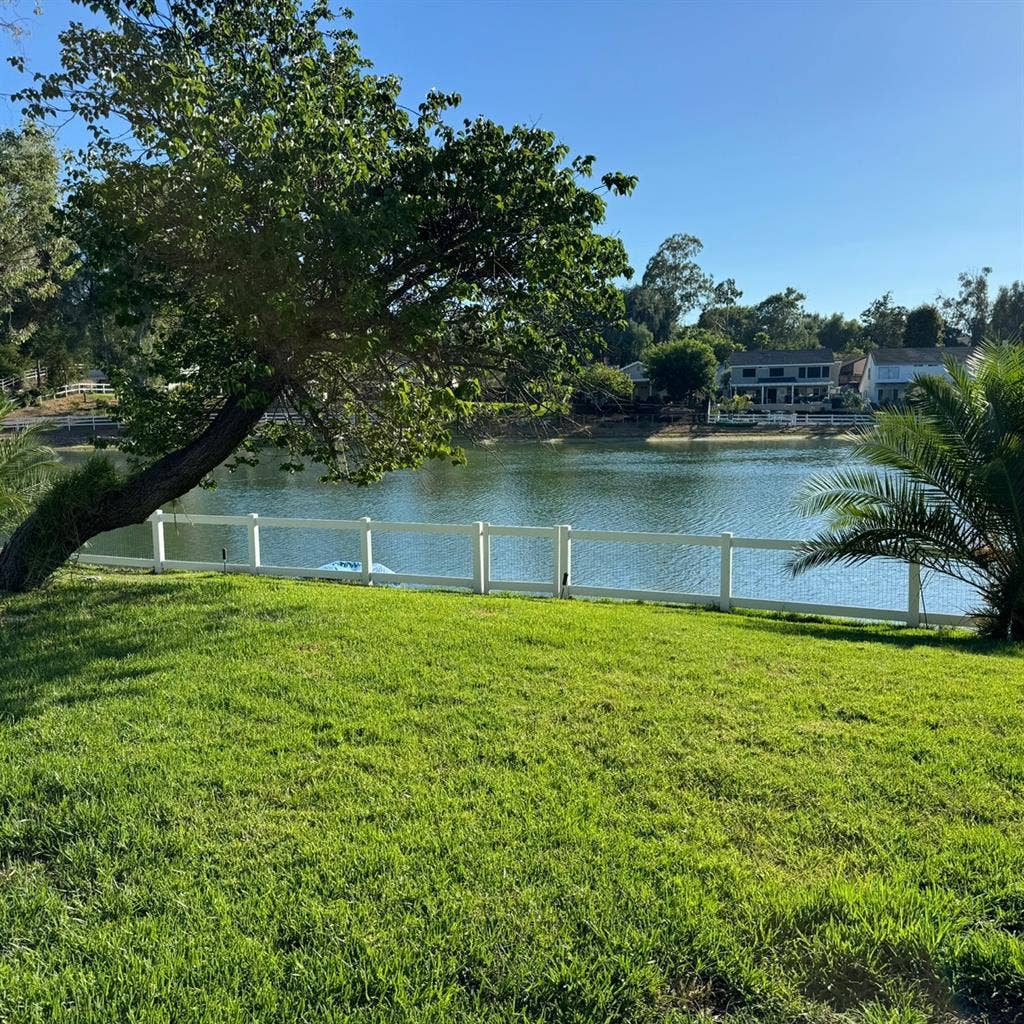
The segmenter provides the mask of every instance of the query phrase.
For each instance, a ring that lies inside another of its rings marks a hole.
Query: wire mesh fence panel
[[[153,558],[152,527],[149,523],[131,525],[101,534],[93,538],[84,545],[79,554],[84,558],[94,555],[123,558]]]
[[[473,576],[472,546],[469,535],[427,532],[374,530],[372,534],[373,561],[397,574],[468,578]]]
[[[245,564],[249,562],[247,529],[243,526],[190,523],[185,516],[177,520],[168,519],[163,523],[166,561],[180,561],[214,563]]]
[[[905,611],[908,605],[908,567],[903,563],[886,560],[874,560],[858,566],[831,566],[813,569],[794,577],[786,565],[793,554],[788,550],[738,548],[733,549],[732,595],[741,598],[884,610]]]
[[[361,530],[351,530],[281,527],[260,527],[260,532],[261,561],[263,565],[284,567],[315,568],[337,562],[350,562],[361,569]]]
[[[489,579],[497,585],[504,581],[517,581],[538,582],[538,591],[551,587],[553,575],[554,537],[536,536],[493,536],[489,537],[490,549]]]
[[[926,617],[928,613],[966,616],[978,610],[982,603],[978,590],[968,583],[927,569],[921,569],[921,611]]]
[[[571,573],[573,585],[584,587],[600,587],[616,589],[697,595],[708,595],[709,600],[718,598],[720,573],[720,549],[716,546],[670,543],[637,543],[628,541],[573,539],[571,551]]]

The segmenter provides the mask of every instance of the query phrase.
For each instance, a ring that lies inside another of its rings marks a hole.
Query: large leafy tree
[[[862,342],[865,349],[902,347],[907,315],[907,308],[893,301],[892,291],[888,291],[874,301],[861,313],[862,333]]]
[[[956,296],[947,297],[940,294],[937,298],[937,303],[950,329],[950,343],[956,343],[966,336],[972,344],[979,344],[987,337],[991,308],[988,279],[992,271],[992,267],[983,267],[978,271],[964,271],[958,275],[959,290]]]
[[[594,363],[582,371],[574,389],[574,403],[584,410],[600,413],[607,413],[620,409],[632,400],[634,388],[633,380],[620,369],[600,363]]]
[[[817,339],[809,328],[803,306],[806,296],[793,287],[787,287],[785,291],[768,296],[755,306],[756,331],[752,343],[752,347],[772,349],[800,349],[817,347]]]
[[[683,318],[696,309],[704,309],[710,306],[727,307],[735,304],[741,293],[732,278],[715,283],[711,275],[702,270],[696,259],[703,248],[702,242],[693,235],[677,233],[665,239],[647,263],[641,283],[628,290],[625,296],[627,312],[630,319],[647,327],[652,334],[656,344],[662,344],[670,339]]]
[[[919,347],[934,347],[941,344],[945,334],[945,324],[941,314],[935,305],[924,304],[910,311],[907,315],[904,328],[903,343],[904,347],[912,348]]]
[[[606,174],[599,189],[588,187],[594,157],[571,157],[549,132],[475,119],[451,127],[446,118],[458,97],[432,94],[411,114],[399,101],[399,80],[371,73],[351,31],[338,25],[324,0],[91,0],[107,27],[69,26],[62,35],[62,71],[41,78],[26,96],[29,115],[45,119],[65,108],[87,121],[94,138],[75,176],[69,216],[83,258],[102,287],[102,302],[121,327],[138,333],[132,376],[118,381],[128,449],[137,468],[123,479],[107,464],[86,466],[80,482],[89,497],[57,517],[47,502],[17,530],[0,555],[0,589],[32,587],[93,534],[143,519],[155,508],[194,487],[244,443],[254,450],[271,441],[286,448],[288,461],[315,460],[330,478],[363,481],[429,457],[455,454],[450,428],[480,400],[515,387],[529,398],[546,389],[623,314],[614,279],[630,271],[620,241],[594,233],[606,207],[601,191],[629,192],[635,181],[623,174]],[[263,414],[276,405],[291,411],[291,422],[254,435]]]
[[[992,305],[990,330],[995,340],[1024,340],[1024,282],[1015,281],[1009,285],[1001,287]]]
[[[70,246],[60,231],[57,216],[59,162],[51,140],[45,132],[30,124],[20,131],[0,131],[0,377],[21,369],[28,357],[36,355],[36,335],[41,325],[47,323],[68,273]]]
[[[697,321],[697,327],[729,338],[737,349],[749,349],[753,347],[753,341],[758,332],[756,307],[752,305],[729,304],[725,305],[716,304],[703,309]]]
[[[711,347],[701,341],[685,338],[680,340],[657,346],[647,351],[643,357],[650,379],[655,390],[665,392],[671,401],[687,401],[699,394],[709,395],[715,388],[718,362]]]
[[[773,293],[754,305],[715,302],[703,310],[697,322],[698,327],[729,337],[736,347],[743,349],[796,349],[817,347],[814,323],[804,309],[805,295],[792,287],[787,287],[783,292]]]
[[[714,355],[717,364],[725,363],[731,353],[737,350],[737,346],[727,334],[712,331],[697,325],[683,327],[678,333],[675,340],[686,340],[700,343],[710,348]]]
[[[609,362],[617,366],[624,365],[639,359],[642,352],[652,344],[654,340],[651,331],[641,323],[628,319],[605,329],[604,334],[606,348],[604,353]]]
[[[827,317],[820,317],[813,315],[809,318],[808,327],[814,334],[819,345],[837,353],[848,352],[856,349],[860,346],[862,330],[861,324],[856,320],[846,318],[840,313],[836,312]]]
[[[838,470],[811,480],[804,496],[805,512],[829,516],[829,527],[803,546],[793,565],[796,572],[827,564],[855,564],[878,557],[906,560],[978,587],[984,603],[978,614],[986,634],[1024,641],[1024,346],[986,346],[964,365],[951,358],[946,363],[949,379],[939,375],[918,377],[912,390],[909,410],[879,413],[875,426],[861,435],[852,454],[876,468]]]

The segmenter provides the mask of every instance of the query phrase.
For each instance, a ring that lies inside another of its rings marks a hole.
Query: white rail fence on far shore
[[[802,413],[793,411],[777,410],[761,412],[712,412],[707,418],[708,424],[718,424],[758,426],[766,425],[835,427],[846,426],[866,426],[874,423],[874,416],[864,413]]]
[[[696,535],[576,529],[568,525],[512,526],[478,522],[454,524],[285,518],[276,516],[180,514],[156,511],[134,536],[131,555],[97,552],[98,542],[79,551],[79,564],[168,570],[220,571],[281,577],[334,580],[371,585],[406,585],[467,590],[480,595],[502,590],[564,598],[598,598],[765,610],[934,626],[970,626],[967,614],[926,610],[919,566],[877,565],[877,578],[869,577],[868,593],[879,598],[876,607],[851,601],[845,569],[840,571],[831,591],[807,594],[779,562],[771,567],[769,596],[756,596],[760,587],[752,584],[761,558],[783,557],[797,548],[799,541],[735,536],[731,533]],[[338,560],[339,552],[353,568],[332,569],[301,563]],[[682,549],[693,560],[686,567],[678,560]],[[196,539],[203,529],[216,528],[213,536]],[[168,541],[181,550],[168,553]]]
[[[116,394],[114,387],[104,382],[86,381],[82,381],[63,385],[42,397],[48,399],[58,399],[72,396],[89,394],[110,395]]]
[[[120,420],[109,414],[80,414],[37,416],[14,415],[0,422],[0,433],[7,431],[15,432],[37,426],[46,431],[75,430],[119,429],[121,425]],[[294,414],[279,411],[265,414],[261,419],[260,423],[285,423],[295,420]]]

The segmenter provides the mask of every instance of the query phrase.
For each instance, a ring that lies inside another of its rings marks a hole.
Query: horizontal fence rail
[[[799,548],[797,540],[735,536],[730,533],[704,535],[576,529],[566,524],[547,526],[496,525],[486,522],[444,524],[360,519],[308,519],[255,515],[176,514],[158,510],[132,537],[133,552],[101,553],[102,538],[80,550],[76,559],[83,565],[148,568],[158,573],[168,570],[221,571],[283,577],[337,580],[368,585],[402,585],[469,590],[477,594],[504,591],[568,598],[598,598],[712,606],[722,609],[745,608],[936,626],[970,626],[968,614],[926,610],[920,567],[911,563],[898,582],[880,566],[875,606],[852,602],[841,578],[828,599],[803,600],[792,577],[777,564],[772,570],[787,593],[772,597],[753,596],[737,558],[771,560]],[[286,557],[264,556],[277,532],[321,537],[319,545],[305,540],[299,546],[275,543],[274,547]],[[674,554],[684,549],[698,553],[686,569],[672,570]],[[336,553],[319,564],[289,564],[321,561],[309,557],[310,549]],[[169,552],[167,526],[174,545],[189,544],[190,550]],[[198,542],[194,535],[207,527],[219,532]],[[655,582],[643,582],[653,568],[657,570]]]
[[[708,424],[757,425],[855,426],[874,424],[874,418],[871,414],[857,413],[806,413],[783,411],[770,411],[766,412],[712,412],[707,418]]]
[[[0,389],[7,391],[15,390],[26,387],[33,387],[41,385],[47,378],[47,369],[40,370],[29,370],[24,373],[0,379]]]
[[[111,411],[105,415],[89,414],[46,415],[34,416],[12,416],[0,422],[0,432],[24,430],[36,426],[48,431],[61,430],[111,428],[120,428],[121,422]],[[296,414],[281,411],[265,413],[261,418],[260,423],[287,423],[296,421]]]
[[[102,382],[86,381],[78,382],[64,385],[41,397],[45,399],[56,399],[85,394],[113,395],[116,391],[111,385]]]
[[[77,414],[73,415],[53,415],[49,416],[9,417],[0,423],[0,432],[15,432],[35,427],[46,431],[82,429],[120,428],[120,421],[109,414],[101,415]]]

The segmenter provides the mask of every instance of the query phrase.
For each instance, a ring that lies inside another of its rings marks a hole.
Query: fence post
[[[154,573],[158,574],[162,573],[165,560],[165,544],[163,520],[163,509],[157,509],[150,517],[153,545],[153,565]]]
[[[908,601],[907,624],[911,627],[916,627],[920,625],[921,588],[920,564],[916,562],[909,562],[908,567]]]
[[[372,585],[372,567],[373,561],[371,529],[370,525],[371,521],[370,517],[362,517],[360,521],[363,525],[360,539],[362,582],[367,586]]]
[[[247,524],[248,534],[248,554],[250,570],[254,573],[258,573],[261,565],[260,534],[260,529],[258,521],[258,514],[252,513],[249,517],[249,523]]]
[[[571,580],[571,529],[569,525],[558,525],[554,527],[553,578],[553,594],[556,598],[565,596]]]
[[[491,576],[490,561],[491,563],[491,546],[490,523],[486,521],[482,523],[482,549],[483,569],[482,573],[483,579],[483,593],[488,594],[490,590]]]
[[[473,592],[479,595],[486,594],[486,558],[484,548],[484,524],[479,520],[470,525],[470,537],[472,546],[473,580]]]
[[[720,610],[728,612],[731,608],[732,575],[733,561],[733,547],[732,543],[733,533],[726,532],[721,535],[720,548],[720,582],[719,605]]]

